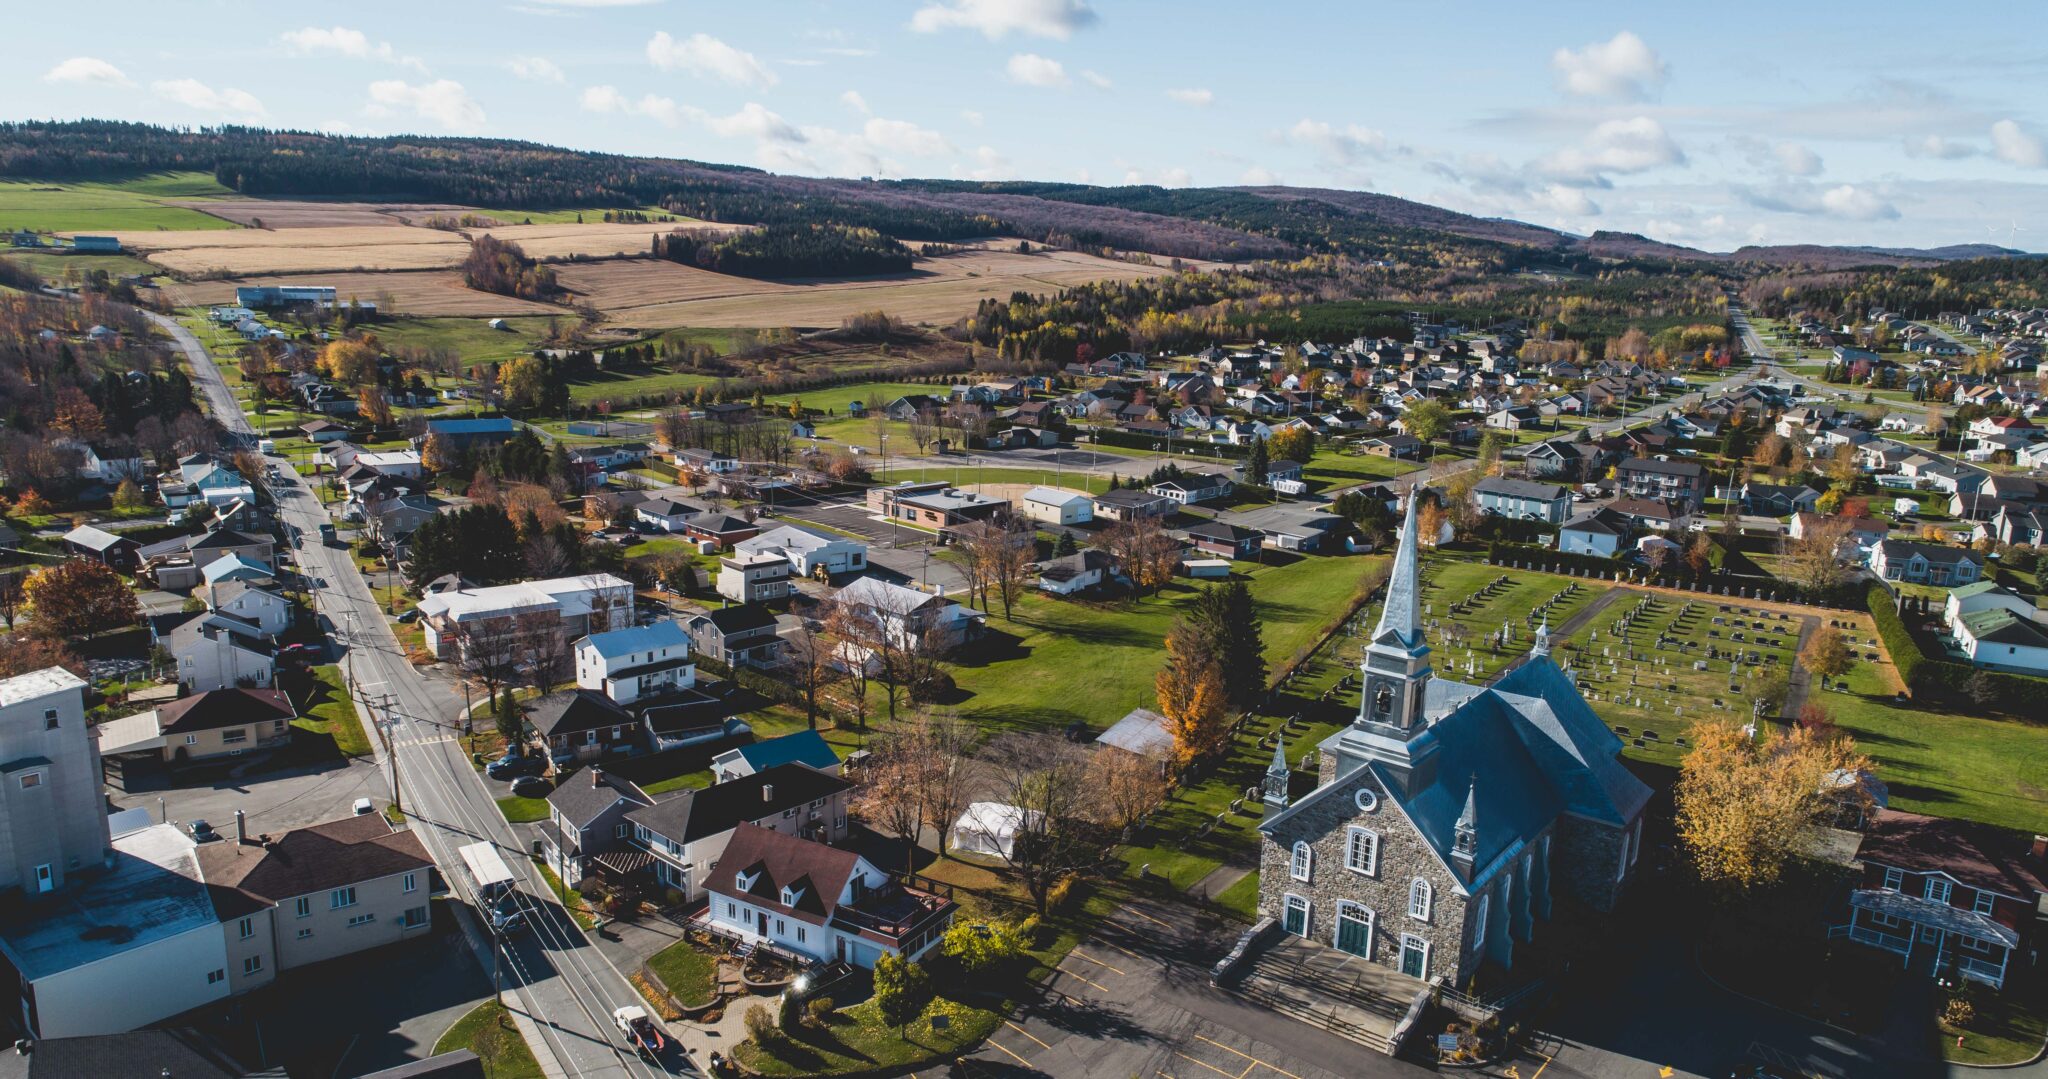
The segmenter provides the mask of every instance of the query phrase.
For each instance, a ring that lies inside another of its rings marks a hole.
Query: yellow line
[[[1171,929],[1175,928],[1170,923],[1160,920],[1134,908],[1125,908],[1128,913],[1134,914],[1164,928]]]
[[[1050,1049],[1049,1045],[1036,1037],[1017,1024],[1011,1021],[1005,1020],[1006,1025],[1027,1038],[1037,1044],[1042,1048]]]
[[[1175,1055],[1183,1059],[1230,1079],[1240,1079],[1240,1078],[1204,1062],[1176,1051]]]
[[[1301,1078],[1277,1066],[1258,1058],[1195,1033],[1194,1037],[1206,1043],[1234,1054],[1257,1065],[1265,1067],[1291,1079]]]
[[[1106,987],[1074,972],[1065,970],[1063,967],[1057,967],[1058,972],[1065,974],[1106,993],[1110,991]]]
[[[1000,1044],[990,1039],[985,1043],[1003,1052],[1024,1067],[1030,1068],[1029,1062],[1023,1058]]]
[[[1544,1062],[1531,1077],[1531,1079],[1540,1079],[1541,1075],[1548,1065],[1554,1058],[1550,1055],[1541,1054],[1539,1050],[1537,1055],[1544,1055]]]
[[[1107,940],[1098,938],[1091,943],[1101,944],[1119,952],[1133,959],[1143,959],[1144,957]]]
[[[1077,948],[1070,951],[1070,956],[1102,966],[1120,975],[1125,975],[1125,971],[1112,965],[1081,953]]]

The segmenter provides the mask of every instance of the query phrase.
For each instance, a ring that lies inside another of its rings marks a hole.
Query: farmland
[[[236,224],[203,211],[210,204],[196,197],[231,193],[206,173],[165,173],[118,183],[0,183],[0,230],[25,229],[50,232],[141,232],[145,230],[234,230]]]
[[[602,223],[604,208],[533,210],[492,209],[442,203],[366,202],[244,198],[225,198],[194,206],[216,216],[248,226],[278,229],[360,226],[419,225],[436,216],[459,219],[466,215],[478,215],[506,225]],[[662,215],[656,224],[678,225],[694,222],[691,218],[670,215],[656,207],[642,207],[651,216]],[[170,205],[189,205],[177,200],[169,200]]]
[[[458,232],[388,223],[383,225],[153,232],[112,229],[123,242],[168,269],[189,274],[245,275],[353,270],[406,270],[447,268],[459,264],[468,252],[470,235],[488,234],[520,244],[533,258],[607,257],[647,251],[654,234],[680,227],[726,232],[740,226],[651,224],[559,224],[507,226]]]
[[[203,306],[233,302],[237,286],[252,285],[300,286],[333,286],[338,297],[377,302],[383,314],[427,317],[458,316],[473,318],[568,313],[560,307],[467,288],[459,272],[452,270],[400,272],[341,272],[308,276],[286,275],[282,276],[262,275],[234,279],[174,283],[164,286],[165,294],[175,306]]]

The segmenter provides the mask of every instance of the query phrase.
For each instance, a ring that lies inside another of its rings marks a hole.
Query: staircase
[[[1232,989],[1236,994],[1295,1019],[1390,1056],[1395,1050],[1395,1033],[1415,1004],[1415,993],[1427,992],[1427,987],[1333,950],[1316,947],[1310,954],[1284,944],[1257,956]]]

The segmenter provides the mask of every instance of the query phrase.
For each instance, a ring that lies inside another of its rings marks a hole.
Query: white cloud
[[[1903,151],[1909,158],[1951,160],[1969,157],[1981,152],[1977,147],[1931,134],[1916,138],[1910,136],[1904,140]]]
[[[1112,89],[1114,84],[1107,76],[1093,70],[1083,70],[1079,73],[1081,78],[1095,88],[1102,90]]]
[[[993,40],[1015,33],[1065,40],[1075,31],[1093,25],[1099,17],[1083,0],[939,0],[920,9],[913,15],[910,25],[915,31],[927,33],[956,28],[974,30]]]
[[[1685,155],[1659,122],[1647,116],[1638,116],[1630,119],[1605,121],[1598,125],[1582,145],[1558,150],[1536,163],[1540,172],[1557,182],[1607,187],[1606,173],[1630,174],[1685,163]]]
[[[518,78],[525,81],[560,84],[566,82],[565,74],[559,66],[547,58],[536,56],[511,57],[504,65]]]
[[[798,143],[806,141],[805,135],[779,115],[758,103],[748,102],[735,112],[725,117],[710,117],[705,120],[706,126],[716,134],[726,137],[751,137],[765,142]]]
[[[1850,184],[1843,184],[1823,189],[1817,185],[1788,183],[1766,189],[1736,188],[1736,194],[1745,201],[1759,208],[1786,213],[1859,221],[1894,220],[1901,216],[1897,208],[1877,192]]]
[[[1899,215],[1898,210],[1876,193],[1844,183],[1821,193],[1820,202],[1823,211],[1832,216],[1858,220],[1896,219]]]
[[[1214,97],[1213,92],[1205,88],[1178,88],[1165,91],[1167,97],[1181,103],[1199,107],[1204,107],[1213,103]]]
[[[586,88],[580,96],[581,107],[587,111],[617,113],[640,116],[654,120],[670,127],[676,127],[687,121],[701,121],[704,117],[703,111],[677,104],[673,99],[648,93],[637,100],[627,98],[612,86],[600,85]]]
[[[868,114],[872,111],[864,98],[858,91],[848,89],[840,94],[840,101],[855,110],[863,114]]]
[[[1275,186],[1283,182],[1279,175],[1263,167],[1254,166],[1245,170],[1240,177],[1240,183],[1249,186]]]
[[[906,121],[871,118],[863,125],[862,134],[869,145],[880,151],[919,157],[931,157],[954,153],[953,148],[943,136],[936,132]]]
[[[806,141],[805,134],[778,114],[757,103],[749,102],[733,113],[725,116],[715,116],[695,106],[683,105],[666,96],[647,94],[637,99],[629,98],[608,84],[588,87],[580,94],[579,103],[585,111],[637,116],[654,120],[668,127],[679,127],[687,123],[699,124],[716,135],[731,138],[752,138],[765,145],[771,143],[799,144]]]
[[[1022,53],[1011,56],[1006,66],[1007,74],[1012,81],[1022,84],[1045,87],[1059,87],[1067,85],[1069,81],[1062,64],[1057,61],[1036,54]]]
[[[349,28],[336,26],[327,28],[308,27],[280,34],[280,42],[298,55],[332,54],[352,59],[370,60],[401,65],[424,73],[428,69],[419,57],[399,54],[389,42],[372,43],[363,32]]]
[[[1186,187],[1192,183],[1192,176],[1189,170],[1183,167],[1172,167],[1160,174],[1159,182],[1162,186],[1171,187]]]
[[[1773,146],[1772,151],[1780,169],[1790,176],[1808,177],[1819,174],[1823,168],[1821,158],[1810,148],[1797,142],[1781,141]]]
[[[963,120],[972,126],[979,127],[983,125],[985,118],[981,112],[974,110],[961,110],[960,114]]]
[[[1013,169],[1012,162],[992,147],[984,145],[979,147],[973,152],[974,166],[964,172],[968,178],[979,180],[994,180],[1004,178],[1012,174]]]
[[[1352,124],[1339,128],[1327,122],[1304,118],[1287,131],[1287,136],[1291,141],[1316,147],[1329,157],[1347,163],[1363,157],[1378,156],[1387,152],[1390,144],[1383,132],[1356,124]]]
[[[473,132],[484,127],[486,120],[484,111],[460,83],[446,79],[414,86],[401,80],[380,80],[369,85],[373,111],[405,110],[452,131]]]
[[[702,76],[709,76],[732,84],[761,88],[773,87],[778,80],[774,72],[752,54],[738,49],[718,39],[702,33],[694,34],[680,42],[665,31],[659,31],[647,42],[646,51],[649,61],[663,70],[681,70]]]
[[[1668,72],[1665,63],[1642,39],[1632,32],[1624,30],[1608,41],[1590,43],[1579,49],[1560,48],[1553,54],[1551,65],[1558,73],[1561,88],[1574,96],[1611,98],[1627,101],[1637,101],[1647,97],[1666,80]]]
[[[44,81],[52,83],[86,84],[91,83],[119,86],[132,85],[127,76],[111,63],[94,57],[72,57],[51,68],[43,77]]]
[[[246,117],[257,117],[265,115],[266,110],[259,100],[245,91],[229,88],[217,90],[197,80],[187,79],[152,82],[151,89],[159,96],[194,110],[214,114],[231,114]]]
[[[1559,184],[1552,184],[1530,195],[1530,203],[1535,207],[1556,213],[1576,217],[1596,216],[1602,212],[1601,207],[1580,189]]]
[[[2024,129],[2010,118],[1994,122],[1990,130],[1993,154],[1999,159],[2018,166],[2029,168],[2048,168],[2048,143],[2040,136]]]

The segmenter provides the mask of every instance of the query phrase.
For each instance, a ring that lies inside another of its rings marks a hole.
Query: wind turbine
[[[2017,224],[2016,220],[2009,225],[2008,242],[2007,247],[2016,249],[2016,233],[2026,230]]]

